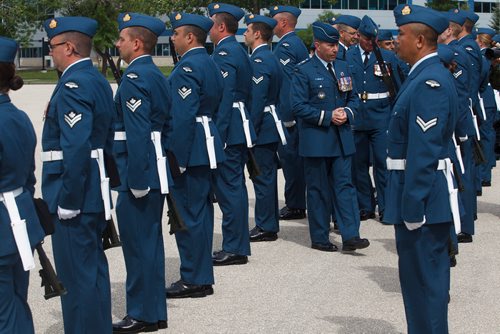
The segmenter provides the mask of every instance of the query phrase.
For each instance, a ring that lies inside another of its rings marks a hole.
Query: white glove
[[[139,190],[130,188],[130,189],[132,193],[136,199],[141,198],[145,196],[149,193],[150,189],[150,187],[146,188],[148,189],[143,190]]]
[[[181,174],[185,172],[186,171],[186,167],[179,167],[180,172]]]
[[[63,220],[70,219],[71,219],[77,216],[82,211],[78,210],[75,210],[65,209],[58,206],[57,212],[58,214],[59,219]]]
[[[415,230],[419,228],[423,225],[425,224],[426,220],[425,215],[422,222],[412,222],[412,223],[404,221],[405,224],[408,230],[411,231]]]

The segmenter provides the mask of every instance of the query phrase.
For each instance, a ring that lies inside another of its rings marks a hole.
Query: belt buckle
[[[364,101],[366,101],[368,98],[368,94],[365,90],[361,95],[361,99]]]

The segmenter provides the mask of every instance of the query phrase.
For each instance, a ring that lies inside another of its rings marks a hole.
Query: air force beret
[[[343,24],[351,27],[357,30],[359,28],[361,21],[361,19],[355,16],[351,15],[342,15],[335,19],[333,19],[329,22],[333,25],[336,24]]]
[[[209,15],[210,17],[218,13],[227,13],[233,16],[237,21],[241,20],[245,14],[245,12],[240,8],[236,6],[230,4],[220,3],[212,3],[208,5],[208,9]]]
[[[453,22],[461,26],[465,23],[466,19],[467,19],[465,11],[455,8],[456,9],[451,9],[447,12],[443,14],[447,17],[447,18],[449,22]]]
[[[389,41],[394,39],[391,30],[385,29],[380,29],[378,33],[378,40],[381,41]]]
[[[118,17],[118,25],[120,31],[126,28],[131,27],[142,27],[147,29],[154,33],[155,35],[160,36],[164,32],[166,28],[165,23],[158,18],[142,14],[136,13],[121,13]]]
[[[245,18],[245,25],[249,25],[253,23],[258,23],[258,22],[266,24],[271,27],[272,30],[277,25],[277,21],[275,19],[265,16],[261,15],[247,14]]]
[[[486,34],[493,38],[494,35],[495,37],[496,31],[494,29],[488,28],[477,28],[476,32],[475,32],[477,35],[482,34]]]
[[[378,32],[378,28],[376,24],[369,16],[365,15],[361,20],[360,24],[358,29],[359,33],[369,38],[374,38],[376,37]]]
[[[478,21],[479,17],[480,16],[473,12],[475,11],[467,10],[463,12],[465,12],[466,18],[473,22],[474,24]]]
[[[18,45],[17,42],[12,39],[5,37],[0,36],[0,62],[13,63],[18,49]]]
[[[169,16],[172,26],[173,30],[181,26],[190,25],[198,27],[208,33],[213,26],[213,22],[211,19],[201,15],[185,13],[177,12],[179,13],[174,13]]]
[[[339,32],[335,28],[328,24],[318,21],[317,21],[312,24],[313,32],[314,39],[317,40],[330,43],[338,43],[339,39]]]
[[[401,4],[396,7],[393,11],[395,17],[396,25],[400,26],[412,23],[419,23],[427,25],[439,34],[448,28],[449,24],[448,20],[440,13],[434,10],[429,8],[416,5]]]
[[[86,35],[92,38],[96,34],[98,23],[93,19],[85,17],[71,17],[60,17],[49,19],[44,22],[44,29],[45,29],[49,39],[52,39],[53,37],[63,33],[72,31],[81,33]]]
[[[438,47],[438,55],[440,59],[444,64],[449,65],[455,57],[455,53],[452,47],[448,45],[444,44],[439,44]]]
[[[301,12],[302,11],[298,8],[293,6],[288,6],[276,5],[278,6],[273,6],[269,8],[270,13],[271,17],[273,17],[277,14],[279,13],[286,12],[290,13],[297,18],[300,16]]]

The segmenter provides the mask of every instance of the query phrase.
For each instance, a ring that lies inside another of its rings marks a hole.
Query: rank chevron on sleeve
[[[142,102],[142,100],[140,99],[138,100],[134,98],[130,98],[126,103],[127,108],[131,111],[134,112],[141,106]]]
[[[192,92],[192,89],[189,88],[185,86],[182,86],[179,90],[178,88],[178,92],[182,99],[184,99],[188,97]]]
[[[67,124],[72,128],[82,119],[82,115],[81,113],[77,113],[74,111],[70,111],[64,115],[64,119]]]
[[[425,132],[437,124],[438,118],[434,118],[426,122],[419,116],[417,116],[416,121],[416,123],[420,126],[423,131],[424,132]]]
[[[252,77],[252,79],[254,82],[254,83],[258,85],[259,83],[263,81],[264,77],[262,76],[258,77],[260,78]]]

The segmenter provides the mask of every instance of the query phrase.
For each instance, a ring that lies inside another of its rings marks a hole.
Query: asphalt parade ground
[[[399,281],[393,227],[383,225],[373,219],[361,223],[361,236],[370,239],[371,246],[353,254],[329,253],[311,249],[307,219],[292,221],[280,221],[279,239],[274,242],[252,243],[252,254],[247,265],[215,267],[215,295],[197,299],[168,299],[168,329],[158,331],[164,333],[373,333],[389,334],[407,332]],[[473,243],[460,244],[457,266],[452,271],[449,311],[449,333],[500,334],[500,193],[500,167],[493,170],[493,187],[483,188],[483,196],[478,198],[478,217]],[[37,268],[30,273],[29,303],[33,314],[36,333],[63,333],[63,323],[59,297],[45,301],[38,274],[39,265],[36,259]],[[37,181],[41,173],[40,144],[44,110],[55,85],[27,85],[18,91],[9,93],[14,104],[29,114],[37,133],[39,145],[36,152]],[[110,270],[113,320],[117,321],[125,315],[125,268],[121,247],[106,250]],[[167,218],[163,220],[166,261],[167,285],[179,279],[179,257],[174,237],[168,234]],[[216,204],[214,236],[214,250],[220,249],[222,238],[220,225],[222,216]],[[250,228],[254,227],[253,212],[255,198],[251,181],[247,181],[250,205]],[[279,206],[284,206],[283,190],[284,178],[279,172]],[[341,237],[333,232],[329,237],[335,245],[341,246]],[[45,249],[52,260],[50,238],[46,238]],[[37,196],[40,196],[40,184],[37,184]]]

